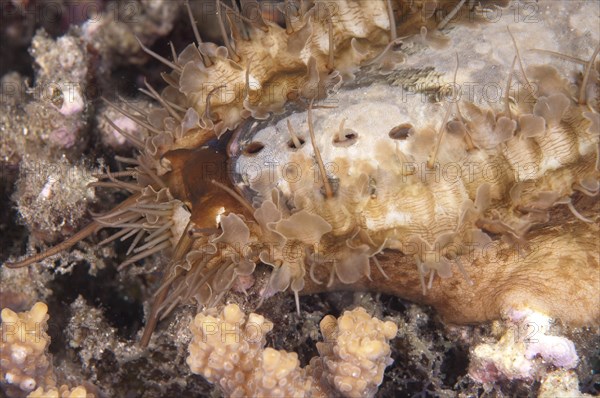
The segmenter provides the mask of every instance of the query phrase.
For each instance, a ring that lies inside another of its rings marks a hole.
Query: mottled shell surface
[[[415,257],[422,274],[433,276],[433,270],[443,277],[452,276],[453,261],[468,248],[488,245],[496,234],[513,243],[525,242],[524,236],[532,226],[547,221],[550,207],[568,203],[575,189],[587,185],[597,191],[598,124],[598,100],[591,94],[586,104],[579,105],[582,67],[571,60],[559,59],[553,54],[518,50],[535,48],[589,58],[598,42],[598,31],[582,30],[576,16],[560,22],[555,17],[563,6],[558,2],[545,3],[532,21],[518,5],[499,13],[495,21],[477,25],[464,24],[450,28],[444,48],[427,45],[423,35],[406,40],[403,46],[409,55],[405,63],[386,76],[367,68],[357,73],[356,80],[331,93],[318,110],[293,110],[283,117],[247,126],[235,146],[237,155],[234,161],[238,187],[258,208],[277,192],[280,212],[315,214],[331,228],[312,247],[311,276],[314,264],[325,265],[343,282],[350,283],[370,274],[369,259],[384,249],[394,249]],[[334,196],[327,198],[315,150],[320,153]],[[593,3],[583,3],[591,14],[598,11]],[[314,146],[309,135],[311,117],[315,135]],[[597,92],[589,80],[584,92]],[[282,220],[269,226],[277,231]],[[522,63],[524,72],[515,73]]]
[[[223,27],[223,46],[202,42],[200,36],[171,61],[143,48],[172,69],[164,78],[168,85],[160,94],[148,85],[146,92],[162,106],[146,112],[131,103],[108,104],[147,130],[145,137],[136,137],[108,122],[140,150],[133,158],[122,159],[132,168],[118,177],[107,171],[96,185],[129,190],[133,195],[61,245],[10,266],[19,268],[74,245],[77,241],[107,227],[120,229],[100,243],[132,238],[124,266],[165,250],[170,259],[156,294],[143,342],[147,344],[154,324],[182,302],[210,307],[220,303],[231,288],[252,285],[256,266],[266,265],[268,279],[256,288],[260,301],[279,291],[293,290],[299,310],[299,294],[349,286],[385,291],[434,306],[456,321],[471,322],[498,318],[508,306],[534,303],[538,309],[581,324],[600,318],[597,289],[597,217],[588,206],[579,214],[574,199],[599,194],[599,113],[598,64],[600,4],[596,1],[545,1],[303,1],[282,13],[285,24],[226,12],[228,30]],[[579,299],[577,312],[551,300],[552,289],[542,288],[546,282]],[[568,254],[538,261],[553,254],[556,245]],[[492,244],[498,261],[492,262],[485,250]],[[532,242],[540,245],[537,251],[529,250]],[[529,295],[531,283],[540,289]]]

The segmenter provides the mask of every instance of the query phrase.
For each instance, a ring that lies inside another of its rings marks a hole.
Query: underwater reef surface
[[[404,208],[397,207],[367,239],[351,231],[338,240],[353,250],[331,271],[318,266],[302,269],[303,290],[293,274],[274,280],[275,257],[264,256],[250,275],[240,275],[215,304],[237,304],[244,314],[257,313],[273,324],[256,364],[274,361],[272,349],[297,353],[297,364],[284,355],[280,367],[315,369],[311,358],[333,358],[322,345],[332,319],[342,325],[345,312],[362,306],[370,316],[396,324],[395,338],[376,344],[386,372],[360,396],[452,397],[575,396],[600,394],[600,339],[597,311],[599,297],[597,172],[595,168],[598,124],[598,62],[593,56],[599,40],[600,3],[590,1],[437,1],[260,2],[261,16],[281,29],[298,30],[293,43],[307,46],[293,51],[299,64],[289,68],[285,62],[260,70],[261,57],[244,58],[232,67],[242,91],[251,74],[260,85],[281,67],[284,75],[317,83],[316,95],[307,89],[296,90],[298,105],[274,95],[271,102],[199,100],[196,115],[199,125],[223,114],[222,124],[215,122],[210,132],[239,143],[229,148],[239,172],[232,179],[252,205],[277,204],[281,219],[293,220],[285,210],[303,184],[279,184],[282,202],[270,201],[273,185],[243,175],[248,163],[261,159],[306,163],[314,193],[298,206],[314,211],[328,195],[325,179],[320,178],[309,133],[308,102],[316,101],[312,115],[322,157],[354,160],[378,178],[332,183],[334,192],[388,195],[389,175],[371,172],[375,159],[386,172],[393,144],[379,145],[378,131],[399,145],[412,163],[426,164],[447,120],[447,133],[434,156],[446,163],[468,146],[502,148],[507,162],[539,159],[539,185],[510,191],[519,211],[493,204],[483,210],[479,187],[466,184],[459,207],[419,238],[432,246],[438,233],[462,215],[465,223],[489,210],[488,217],[474,222],[477,237],[505,244],[495,260],[506,266],[490,279],[487,256],[463,264],[466,277],[454,261],[450,277],[446,261],[431,260],[422,253],[402,254],[403,238],[414,230],[392,236],[387,225],[398,231]],[[190,58],[206,55],[183,50],[195,39],[185,4],[179,1],[11,0],[2,2],[0,130],[0,303],[2,323],[0,391],[7,396],[64,396],[133,397],[218,396],[231,390],[211,384],[209,375],[189,366],[193,343],[202,334],[191,327],[199,309],[192,299],[170,309],[158,323],[146,348],[139,343],[153,310],[152,302],[172,259],[169,250],[159,251],[123,268],[119,265],[131,259],[130,240],[101,244],[112,235],[103,231],[35,264],[13,269],[5,265],[65,241],[102,214],[127,201],[129,184],[112,185],[97,175],[129,172],[125,160],[136,155],[136,142],[152,134],[101,98],[107,98],[119,108],[159,114],[166,106],[137,89],[162,88],[177,75],[149,52],[172,61],[176,51]],[[190,5],[202,39],[226,49],[214,1],[191,1]],[[551,141],[537,153],[513,148],[540,134],[540,121],[549,128],[561,123],[574,126],[567,136],[589,133],[590,138],[565,145]],[[517,254],[512,262],[501,259],[523,236],[536,243],[560,236],[559,245]],[[262,29],[245,20],[233,22],[229,13],[225,36],[241,43]],[[450,113],[447,96],[458,83],[466,100],[495,114],[464,107]],[[389,190],[393,203],[426,202],[427,191]],[[320,7],[362,9],[362,16],[318,18]],[[234,65],[234,52],[203,47],[217,65]],[[353,396],[345,384],[333,381],[324,394]],[[291,221],[275,230],[290,241],[299,235]],[[329,65],[329,29],[334,32],[336,59]],[[255,2],[223,2],[221,6],[253,9]],[[327,385],[337,369],[310,377]],[[335,228],[336,215],[314,212]],[[556,157],[572,171],[554,173]],[[487,127],[484,133],[465,122],[461,127],[459,117]],[[232,197],[221,192],[216,201],[226,207]],[[323,88],[341,91],[327,98],[319,98]],[[540,265],[539,283],[526,272]],[[546,91],[530,93],[528,78]],[[166,93],[179,113],[179,98]],[[34,329],[34,341],[18,333]],[[394,37],[387,7],[397,24]],[[189,68],[194,79],[206,71]],[[584,97],[585,111],[573,111]],[[341,246],[325,241],[333,253]],[[299,291],[300,313],[293,294]],[[324,225],[313,218],[306,225]],[[508,291],[507,300],[493,300]],[[244,122],[265,118],[254,126]],[[534,96],[538,108],[526,100]],[[447,202],[433,201],[437,209]]]

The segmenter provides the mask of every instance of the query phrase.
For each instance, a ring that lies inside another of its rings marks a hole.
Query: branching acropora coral
[[[336,320],[333,316],[327,315],[320,323],[320,329],[325,341],[316,343],[320,357],[311,359],[309,368],[315,378],[318,374],[322,385],[326,382],[344,396],[353,398],[374,396],[383,379],[383,374],[386,367],[392,364],[391,353],[388,341],[395,337],[398,329],[396,324],[390,321],[382,321],[369,315],[361,306],[351,311],[345,311],[343,315]]]
[[[92,394],[87,392],[83,386],[80,386],[70,389],[65,384],[58,389],[56,388],[52,388],[48,390],[45,390],[40,387],[28,395],[27,398],[92,398],[95,396]]]
[[[476,322],[497,318],[510,307],[526,306],[575,324],[590,324],[599,320],[597,242],[593,241],[597,218],[590,206],[576,208],[578,195],[596,196],[600,190],[599,177],[598,34],[558,37],[567,27],[547,16],[557,14],[562,2],[545,2],[537,24],[525,23],[506,29],[516,16],[506,13],[492,23],[481,16],[497,2],[449,1],[357,1],[285,3],[283,27],[217,2],[224,46],[203,42],[193,22],[195,41],[170,60],[143,48],[173,70],[163,76],[168,85],[161,93],[149,85],[143,90],[163,108],[147,112],[132,104],[110,105],[149,131],[147,137],[135,137],[111,121],[107,121],[139,150],[133,158],[118,158],[131,168],[117,173],[106,170],[95,185],[128,190],[131,197],[56,248],[8,266],[22,267],[69,247],[105,227],[119,229],[105,241],[133,238],[125,266],[161,250],[169,251],[171,259],[155,297],[142,343],[147,344],[155,323],[179,303],[194,301],[203,308],[217,305],[240,277],[248,277],[261,262],[273,270],[261,296],[290,289],[298,297],[300,293],[331,289],[365,287],[432,304],[454,322]],[[492,102],[484,90],[462,97],[460,87],[474,82],[483,86],[494,83],[508,88]],[[558,43],[557,51],[539,48],[547,64],[527,64],[523,49],[525,39],[545,47]],[[574,300],[552,300],[557,288]],[[418,95],[429,90],[436,94],[425,101]],[[478,16],[467,23],[459,15]],[[515,6],[518,17],[524,19],[523,9]],[[480,45],[472,46],[475,32]],[[574,47],[586,55],[571,54]],[[419,75],[428,66],[433,72]]]
[[[56,388],[56,378],[48,350],[50,339],[47,333],[48,307],[44,302],[38,302],[28,311],[17,313],[7,308],[2,309],[1,316],[0,364],[0,383],[9,397],[23,397],[28,393],[27,398],[95,398],[94,394],[86,391],[86,387],[80,386],[70,389],[66,384]]]
[[[246,316],[237,305],[231,304],[224,307],[220,313],[210,310],[198,314],[190,325],[194,337],[189,347],[190,354],[187,360],[192,372],[203,375],[208,381],[218,384],[227,396],[236,397],[248,396],[259,397],[323,397],[341,394],[346,397],[373,397],[382,380],[384,368],[392,363],[388,341],[396,336],[397,326],[391,321],[384,322],[369,316],[363,308],[347,311],[338,319],[328,315],[319,324],[325,341],[317,344],[320,356],[312,359],[308,367],[301,369],[297,354],[265,347],[267,333],[273,328],[273,324],[260,315],[252,313]]]
[[[39,386],[54,386],[52,367],[49,361],[47,349],[51,339],[46,332],[48,316],[46,303],[38,302],[29,311],[18,313],[4,308],[1,313],[2,325],[2,338],[0,342],[0,382],[7,385],[7,394],[16,395],[20,391],[27,393]]]

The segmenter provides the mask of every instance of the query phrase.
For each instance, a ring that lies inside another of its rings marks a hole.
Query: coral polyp
[[[169,259],[153,301],[141,343],[146,346],[157,323],[182,303],[210,309],[224,302],[230,290],[256,289],[261,302],[279,292],[290,291],[301,314],[300,294],[343,289],[370,289],[433,305],[447,319],[460,324],[498,319],[514,308],[526,307],[573,325],[597,324],[600,318],[598,245],[597,204],[591,200],[600,192],[598,29],[589,26],[585,34],[565,33],[575,21],[554,21],[562,2],[541,4],[536,23],[525,23],[527,9],[501,1],[320,1],[283,2],[280,24],[218,1],[217,22],[222,32],[222,46],[202,41],[188,4],[195,41],[168,59],[140,43],[143,49],[170,69],[162,75],[167,85],[160,93],[148,82],[142,90],[159,105],[148,111],[126,101],[105,103],[146,130],[144,136],[133,134],[111,119],[105,122],[137,149],[134,156],[117,158],[128,167],[120,172],[101,171],[92,185],[129,191],[130,197],[58,246],[6,267],[24,267],[56,253],[105,228],[118,229],[100,243],[131,239],[122,268],[164,251]],[[258,284],[258,270],[266,270],[267,276]],[[598,14],[592,3],[582,3],[592,13]],[[498,13],[498,19],[485,18],[491,10]],[[569,299],[552,300],[559,291]]]

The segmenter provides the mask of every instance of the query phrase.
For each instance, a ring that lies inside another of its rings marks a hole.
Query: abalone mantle
[[[320,217],[332,227],[311,250],[327,258],[307,262],[334,263],[332,273],[348,283],[369,274],[368,260],[384,249],[395,249],[415,257],[421,273],[433,277],[434,271],[444,277],[452,276],[451,267],[460,266],[460,255],[474,248],[482,249],[499,237],[514,244],[526,244],[525,234],[535,225],[547,221],[550,207],[569,202],[575,188],[598,178],[595,162],[598,150],[597,111],[597,89],[588,82],[588,106],[577,105],[583,67],[574,62],[551,55],[522,49],[536,48],[571,55],[578,52],[585,61],[598,43],[598,31],[582,30],[575,17],[561,22],[551,16],[566,5],[553,2],[542,5],[531,22],[517,8],[501,13],[495,23],[476,26],[459,25],[447,32],[451,42],[442,49],[422,45],[418,38],[406,42],[410,56],[405,67],[383,76],[372,70],[362,70],[354,83],[344,85],[312,111],[317,144],[336,196],[327,200],[310,140],[307,111],[295,109],[284,116],[251,126],[241,134],[234,163],[237,187],[258,207],[271,199],[285,213],[306,212]],[[510,34],[521,49],[525,76],[512,64],[517,51]],[[598,13],[597,6],[584,1],[589,13]],[[342,260],[350,256],[363,256],[362,260],[349,263]],[[419,71],[417,79],[406,71]],[[359,263],[358,271],[346,269]],[[434,159],[436,141],[441,141]],[[295,134],[301,145],[292,141]],[[515,73],[510,82],[511,66]]]

